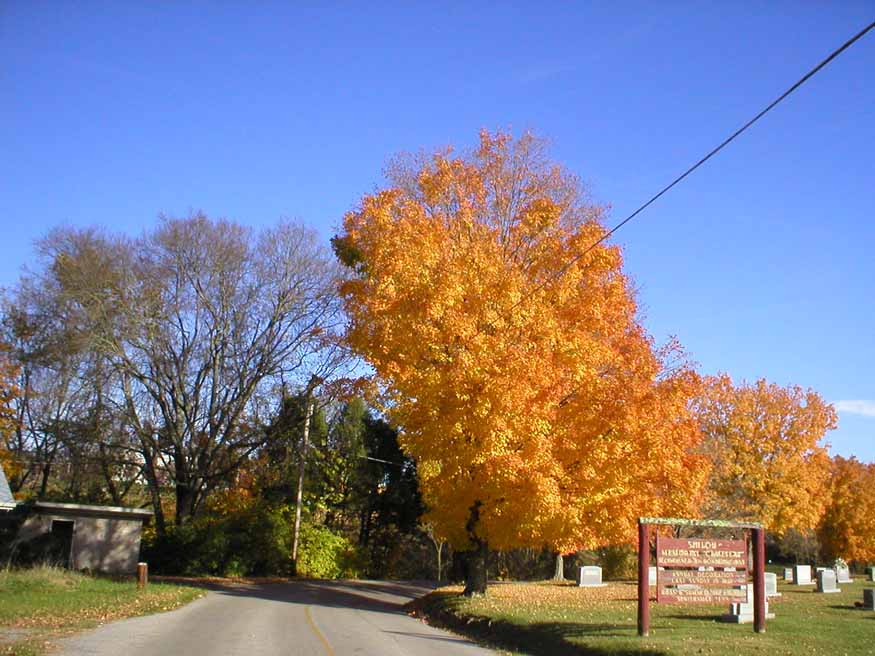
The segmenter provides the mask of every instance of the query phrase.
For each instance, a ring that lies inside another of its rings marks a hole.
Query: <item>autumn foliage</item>
[[[576,179],[545,158],[541,142],[528,134],[519,139],[483,132],[477,150],[466,156],[447,151],[395,164],[390,170],[391,187],[362,198],[360,208],[347,214],[333,246],[350,273],[341,290],[350,320],[347,341],[375,369],[388,414],[402,429],[402,445],[415,459],[431,523],[459,550],[487,541],[492,548],[548,545],[561,552],[631,539],[638,515],[689,513],[708,472],[702,456],[693,454],[700,436],[689,406],[699,384],[675,343],[658,350],[637,320],[636,305],[618,247],[604,244],[591,248],[605,233],[602,208],[587,201]]]
[[[823,557],[828,561],[838,558],[863,562],[875,562],[875,463],[864,464],[852,457],[848,459],[837,456],[832,461],[827,507],[817,531]]]
[[[722,518],[736,518],[762,522],[769,530],[780,536],[788,529],[813,529],[824,511],[829,473],[829,458],[823,440],[826,432],[835,428],[837,421],[835,410],[815,392],[795,386],[782,387],[761,379],[753,384],[735,384],[724,374],[706,379],[698,409],[703,437],[703,450],[714,463],[709,483],[708,514]]]
[[[14,476],[20,464],[12,459],[12,455],[7,447],[7,442],[11,437],[15,427],[16,418],[12,406],[13,402],[19,393],[16,384],[16,379],[18,375],[18,369],[10,356],[8,347],[0,342],[0,462],[8,478]]]

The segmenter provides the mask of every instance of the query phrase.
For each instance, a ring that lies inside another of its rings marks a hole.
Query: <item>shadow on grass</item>
[[[667,619],[675,619],[684,621],[688,620],[715,623],[720,621],[720,615],[694,615],[676,614],[674,615],[669,615],[663,616]]]
[[[541,622],[524,625],[481,617],[462,617],[455,614],[447,602],[456,594],[437,592],[413,603],[415,614],[427,618],[430,625],[441,627],[496,648],[524,652],[533,656],[666,656],[666,652],[642,647],[617,646],[617,648],[605,648],[582,644],[587,638],[601,638],[608,637],[631,638],[628,626],[604,623],[557,622]]]

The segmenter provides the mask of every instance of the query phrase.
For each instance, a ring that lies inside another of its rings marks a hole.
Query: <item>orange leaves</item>
[[[360,210],[346,214],[343,233],[334,240],[338,255],[351,269],[341,289],[350,321],[347,342],[371,364],[384,390],[386,411],[402,429],[401,444],[417,460],[422,491],[433,523],[458,549],[469,542],[465,526],[472,504],[481,503],[476,535],[496,547],[549,545],[566,550],[631,538],[636,516],[680,504],[675,474],[687,464],[699,434],[687,406],[696,381],[683,366],[669,373],[636,319],[636,307],[617,246],[599,245],[560,275],[566,264],[591,246],[605,231],[598,221],[602,209],[587,202],[576,179],[545,158],[541,142],[532,137],[482,133],[479,149],[466,158],[445,154],[391,171],[394,188],[364,197]]]
[[[863,562],[875,562],[875,464],[864,464],[853,458],[847,459],[837,456],[832,460],[827,507],[817,530],[823,556],[829,561],[838,558]]]
[[[734,386],[728,376],[722,375],[708,379],[698,410],[704,441],[704,452],[714,464],[710,482],[711,513],[723,517],[746,518],[763,522],[768,529],[780,535],[788,528],[807,529],[815,526],[824,508],[829,462],[823,439],[827,431],[836,428],[835,410],[816,393],[796,386],[782,387],[759,380],[755,384]]]
[[[22,464],[13,460],[11,455],[7,448],[8,441],[16,425],[15,413],[12,406],[19,393],[16,383],[19,372],[9,353],[9,348],[4,344],[0,343],[0,461],[6,473],[7,477],[11,479],[15,477]]]

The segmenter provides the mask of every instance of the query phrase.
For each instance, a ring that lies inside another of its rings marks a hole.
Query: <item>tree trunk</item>
[[[309,443],[309,428],[313,410],[313,402],[310,396],[311,391],[308,387],[307,402],[303,430],[302,445],[300,454],[296,496],[296,507],[293,536],[292,557],[292,575],[297,577],[297,570],[299,541],[302,507],[302,495],[304,480],[307,454]]]
[[[472,548],[465,553],[465,575],[466,583],[463,595],[468,597],[481,594],[486,594],[487,588],[487,567],[488,547],[487,540],[478,536],[477,532],[480,516],[481,501],[477,500],[471,507],[469,513],[469,518],[466,524],[466,528]]]
[[[557,552],[555,556],[555,567],[553,577],[553,581],[565,581],[564,572],[564,559],[562,554]]]
[[[175,486],[176,506],[176,514],[175,523],[178,527],[187,522],[192,518],[194,511],[195,493],[188,483],[178,480]]]
[[[146,479],[154,514],[156,532],[160,537],[166,535],[166,522],[161,502],[159,481],[152,452],[144,442],[141,452],[144,460],[144,466],[143,471],[145,475]]]
[[[469,550],[464,554],[465,558],[465,569],[466,583],[463,595],[469,597],[475,595],[487,594],[487,567],[488,545],[486,540],[478,540],[473,549]]]
[[[37,499],[44,499],[47,493],[48,484],[52,468],[51,464],[47,462],[43,464],[41,481],[40,488]]]

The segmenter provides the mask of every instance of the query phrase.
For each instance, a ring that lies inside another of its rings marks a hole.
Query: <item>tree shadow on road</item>
[[[412,600],[428,593],[434,588],[433,584],[422,582],[393,582],[297,580],[286,583],[272,584],[236,584],[214,585],[209,587],[219,594],[233,596],[250,597],[279,602],[335,608],[349,608],[374,612],[406,614],[405,606]]]

